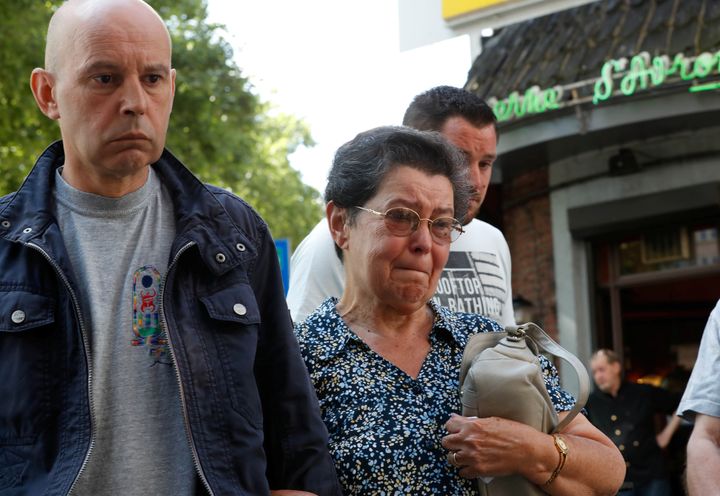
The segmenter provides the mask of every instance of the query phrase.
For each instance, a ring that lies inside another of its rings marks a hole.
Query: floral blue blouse
[[[304,359],[317,393],[324,422],[329,430],[330,448],[345,495],[477,495],[476,484],[459,476],[458,470],[447,462],[446,451],[441,445],[441,438],[447,434],[444,425],[452,412],[461,412],[459,392],[459,370],[465,345],[471,335],[480,332],[492,332],[502,330],[498,323],[476,314],[455,313],[430,301],[436,319],[430,334],[431,348],[415,380],[369,348],[345,323],[335,309],[337,298],[330,298],[295,329]],[[573,397],[560,388],[556,369],[547,359],[541,356],[546,386],[557,411],[570,410],[574,403]]]

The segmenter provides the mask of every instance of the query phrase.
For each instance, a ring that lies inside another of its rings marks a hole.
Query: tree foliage
[[[223,26],[207,23],[206,0],[149,0],[167,22],[173,39],[173,64],[177,71],[176,92],[167,143],[168,148],[205,181],[230,189],[253,205],[267,221],[275,237],[289,237],[296,245],[322,215],[319,192],[301,182],[300,174],[289,166],[288,157],[299,145],[313,145],[307,125],[292,116],[277,113],[256,95],[251,84],[233,60],[232,47],[221,36]],[[31,69],[42,66],[46,27],[52,13],[62,2],[58,0],[0,0],[0,66],[3,76],[0,80],[0,193],[4,194],[17,188],[44,147],[61,136],[58,127],[37,109],[28,84]]]

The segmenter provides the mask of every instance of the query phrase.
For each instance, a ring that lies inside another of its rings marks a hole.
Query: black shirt
[[[640,486],[652,479],[667,477],[664,466],[662,452],[655,439],[655,414],[673,414],[679,402],[679,398],[674,394],[664,389],[642,384],[623,382],[616,397],[596,389],[589,397],[586,408],[590,422],[610,438],[622,453],[626,462],[627,470],[625,480]]]

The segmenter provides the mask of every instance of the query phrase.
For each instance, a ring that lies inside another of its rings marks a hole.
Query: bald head
[[[83,42],[83,38],[87,36],[89,29],[98,28],[104,25],[113,26],[119,26],[124,21],[135,30],[143,31],[159,29],[164,32],[171,52],[171,42],[169,33],[162,19],[154,9],[142,0],[67,0],[53,15],[48,26],[47,39],[45,50],[45,69],[53,73],[58,73],[69,63],[77,43]]]
[[[163,21],[153,9],[141,0],[69,0],[54,15],[49,26],[46,53],[46,69],[35,68],[31,76],[31,89],[40,110],[59,124],[65,153],[63,176],[70,185],[83,191],[110,197],[119,197],[140,187],[146,181],[148,165],[158,160],[164,147],[175,90],[175,72],[171,65],[171,45],[169,33]]]

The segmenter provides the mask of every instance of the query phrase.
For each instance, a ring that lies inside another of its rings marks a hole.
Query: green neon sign
[[[517,91],[513,92],[506,99],[497,101],[493,106],[494,112],[498,121],[503,121],[508,120],[514,117],[519,118],[531,113],[541,113],[559,108],[563,93],[562,87],[558,86],[551,88],[542,90],[537,86],[533,86],[525,92],[524,96],[521,97]]]
[[[696,85],[689,88],[689,91],[693,93],[698,92],[705,91],[709,91],[715,89],[720,89],[720,82],[712,82],[714,83],[709,83],[701,85]]]
[[[668,56],[656,56],[651,59],[648,53],[644,52],[631,58],[629,62],[625,58],[607,61],[601,69],[601,77],[595,82],[593,101],[594,105],[613,96],[616,76],[624,74],[620,80],[619,89],[623,95],[629,96],[640,90],[644,90],[653,86],[660,86],[668,79],[674,76],[684,81],[692,81],[709,76],[714,71],[720,74],[720,51],[713,54],[706,52],[692,58],[687,58],[682,54],[677,54],[671,62]]]
[[[720,81],[703,82],[699,81],[712,75],[720,75],[720,51],[713,53],[705,52],[695,57],[685,57],[681,52],[671,59],[666,55],[652,57],[645,51],[628,59],[624,58],[610,60],[603,65],[599,77],[586,83],[576,83],[568,86],[576,89],[594,83],[592,100],[592,104],[599,104],[619,94],[630,96],[637,92],[662,85],[669,80],[675,81],[679,80],[693,83],[687,90],[692,93],[720,89]],[[489,101],[499,122],[525,117],[530,114],[538,114],[557,109],[563,106],[581,103],[573,100],[563,102],[564,90],[560,85],[545,89],[533,86],[522,95],[517,90],[504,99],[491,98]]]

